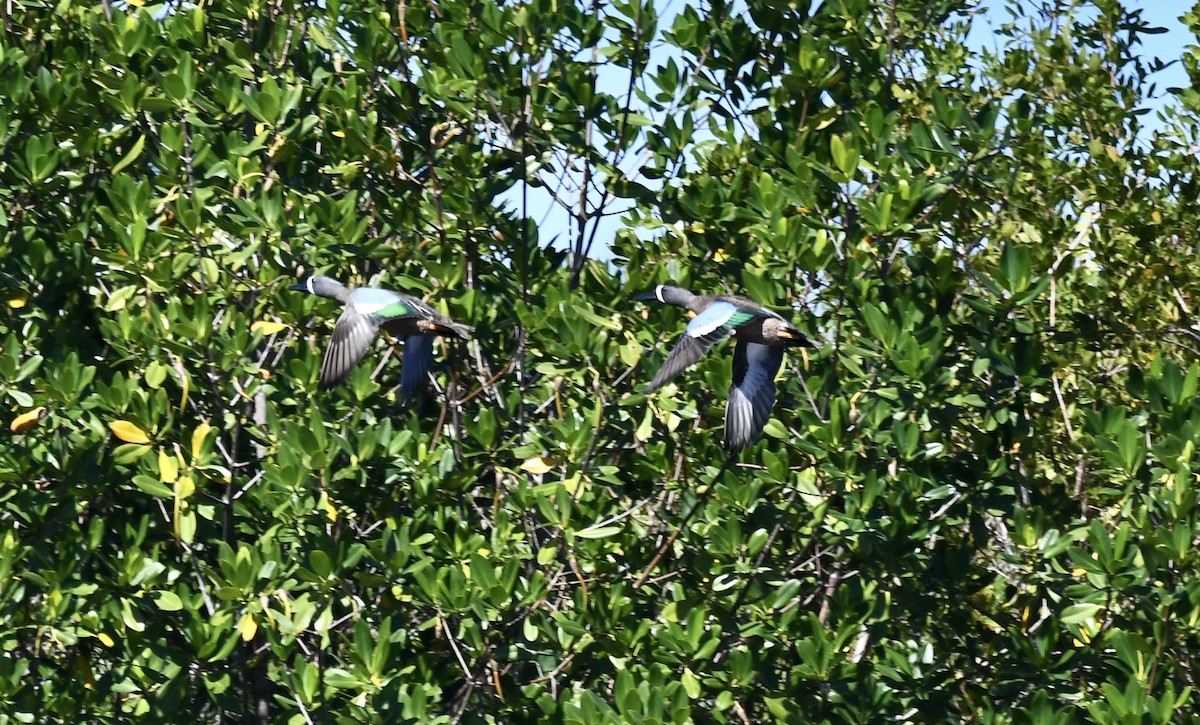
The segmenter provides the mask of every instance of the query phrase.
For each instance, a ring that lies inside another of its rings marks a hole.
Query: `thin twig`
[[[450,644],[455,656],[459,663],[464,673],[465,681],[469,684],[473,679],[469,668],[464,658],[459,649],[456,641],[452,633],[444,616],[440,611],[437,616],[438,616],[439,623],[446,635],[447,640]]]
[[[1052,383],[1069,439],[1073,442],[1076,438],[1070,419],[1067,407],[1064,400],[1056,371],[1051,376]]]

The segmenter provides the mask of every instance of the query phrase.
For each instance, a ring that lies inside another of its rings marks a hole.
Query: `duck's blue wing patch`
[[[668,357],[651,382],[646,388],[647,393],[665,384],[685,369],[697,361],[717,343],[733,335],[738,326],[755,317],[755,314],[726,301],[715,301],[691,320]]]
[[[691,337],[696,338],[704,337],[724,326],[738,311],[734,305],[724,302],[714,302],[692,319],[686,327],[686,334]]]
[[[703,338],[711,335],[722,328],[726,328],[731,331],[747,321],[755,317],[754,313],[746,311],[729,302],[723,301],[716,301],[710,305],[689,322],[686,329],[686,334],[694,338]]]
[[[348,301],[348,307],[352,307],[358,314],[367,315],[374,315],[387,308],[401,301],[401,296],[392,291],[374,288],[357,288],[352,292]]]

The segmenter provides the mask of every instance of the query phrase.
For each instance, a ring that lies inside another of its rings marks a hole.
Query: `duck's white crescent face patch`
[[[663,292],[665,285],[660,284],[656,288],[655,295],[659,302],[665,303]]]
[[[309,293],[315,294],[314,287],[314,277],[309,277],[306,281],[306,287]]]

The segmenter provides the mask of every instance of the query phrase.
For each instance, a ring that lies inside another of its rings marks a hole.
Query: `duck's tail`
[[[439,333],[453,335],[465,339],[469,339],[475,327],[466,324],[447,319],[438,320]]]

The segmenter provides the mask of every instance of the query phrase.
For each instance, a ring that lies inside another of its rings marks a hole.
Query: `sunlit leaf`
[[[700,682],[690,668],[685,667],[681,677],[681,683],[687,695],[690,699],[696,699],[700,696],[701,692]]]
[[[265,336],[273,335],[283,330],[288,329],[288,325],[277,321],[257,320],[251,326],[250,330],[260,332]]]
[[[14,418],[10,424],[10,431],[17,433],[24,433],[31,429],[43,416],[46,411],[45,406],[39,406]]]
[[[159,592],[156,600],[156,604],[161,611],[178,611],[184,608],[183,602],[175,592],[167,590]]]
[[[618,526],[601,526],[597,527],[591,527],[574,532],[575,537],[589,539],[596,539],[610,537],[622,531],[622,527]]]
[[[118,420],[109,422],[109,427],[113,434],[120,440],[127,443],[138,444],[146,444],[151,441],[150,437],[141,429],[131,422],[124,420]]]
[[[329,499],[327,491],[322,491],[318,503],[318,508],[322,509],[329,521],[336,522],[338,517],[338,511],[332,504]]]
[[[165,484],[171,484],[175,482],[178,477],[179,471],[179,466],[178,459],[173,455],[164,450],[159,449],[159,462],[160,480]]]
[[[141,154],[145,146],[146,137],[143,133],[137,140],[123,158],[114,165],[110,172],[111,174],[115,175],[133,163]],[[127,0],[128,4],[138,7],[144,5],[144,0]]]
[[[246,612],[239,621],[238,630],[242,640],[247,642],[253,639],[257,633],[258,625],[255,618],[250,612]]]
[[[554,468],[554,463],[550,460],[544,457],[536,456],[526,460],[521,464],[520,469],[527,472],[535,474],[545,474]]]
[[[194,430],[191,437],[191,458],[193,463],[199,462],[204,443],[209,433],[212,429],[210,425],[206,422],[201,422]]]

